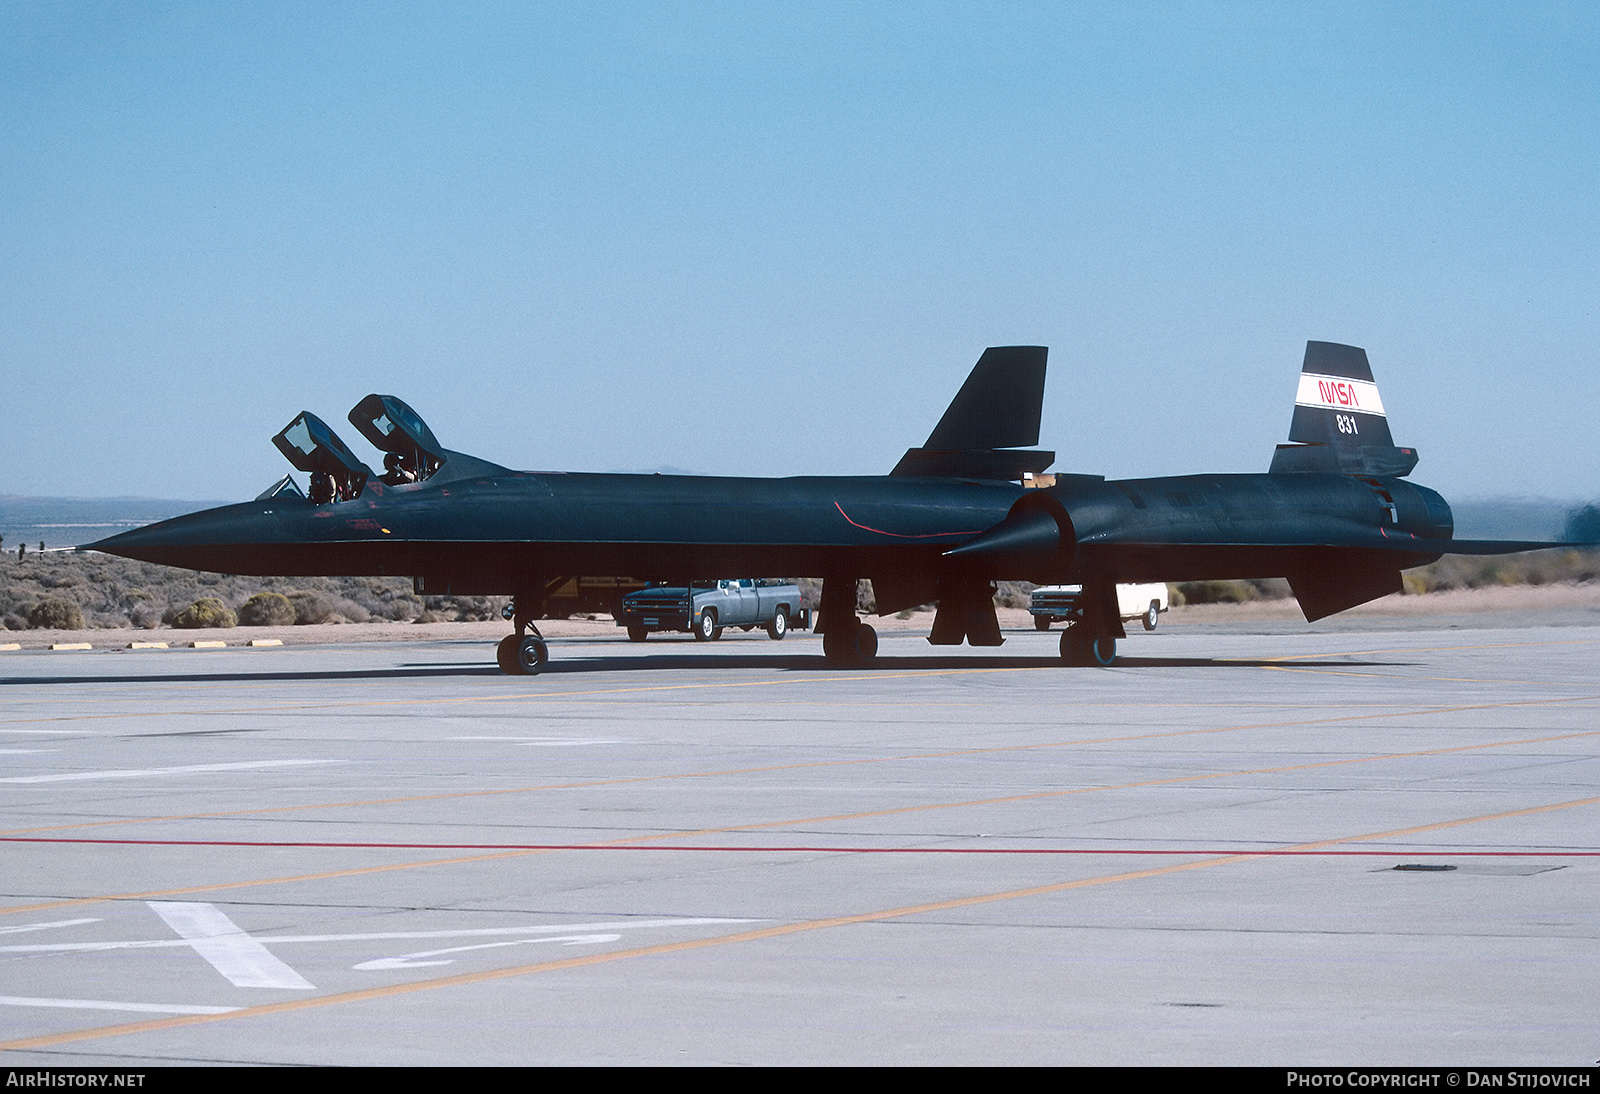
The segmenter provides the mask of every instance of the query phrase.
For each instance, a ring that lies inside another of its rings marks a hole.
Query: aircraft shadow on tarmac
[[[1059,657],[1004,655],[974,657],[933,654],[914,656],[884,656],[865,663],[836,665],[819,654],[766,655],[698,652],[694,653],[593,657],[553,657],[540,676],[554,676],[694,670],[709,671],[757,669],[851,674],[1006,669],[1056,669],[1086,673],[1103,670],[1091,667],[1066,665]],[[413,662],[393,667],[341,670],[202,671],[141,674],[2,677],[0,686],[156,683],[239,683],[489,677],[504,676],[492,660],[481,664]],[[1289,667],[1284,661],[1271,659],[1118,656],[1111,669],[1203,668],[1222,669]],[[1295,660],[1293,667],[1403,668],[1408,662],[1330,659]]]
[[[1086,666],[1068,666],[1060,657],[1004,655],[974,657],[932,654],[917,656],[880,656],[867,663],[839,664],[826,661],[821,655],[766,656],[735,654],[705,654],[674,656],[669,654],[645,657],[553,658],[540,675],[620,671],[765,668],[776,668],[791,671],[824,671],[838,673],[1044,668],[1090,672],[1096,669]],[[1274,659],[1151,657],[1118,657],[1110,668],[1243,668],[1286,667],[1285,662]],[[1336,660],[1322,661],[1308,659],[1292,663],[1297,666],[1380,667],[1399,667],[1405,663],[1392,661]]]

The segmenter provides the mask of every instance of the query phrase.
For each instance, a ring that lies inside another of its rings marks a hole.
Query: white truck
[[[1081,615],[1082,585],[1039,586],[1031,595],[1029,611],[1033,616],[1036,629],[1045,632],[1056,622],[1074,623]],[[1170,606],[1168,587],[1161,583],[1144,584],[1120,584],[1116,586],[1119,614],[1123,621],[1141,620],[1145,630],[1152,631],[1157,628],[1160,613],[1168,611]]]
[[[633,641],[644,641],[652,631],[692,632],[699,641],[718,639],[725,627],[736,626],[748,631],[762,625],[773,640],[781,640],[793,624],[805,629],[809,623],[809,609],[802,606],[799,588],[793,584],[745,578],[692,581],[692,604],[688,587],[658,581],[625,596],[615,619]]]

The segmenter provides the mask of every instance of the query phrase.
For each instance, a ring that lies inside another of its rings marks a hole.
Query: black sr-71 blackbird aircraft
[[[1296,396],[1288,444],[1278,446],[1267,474],[1217,474],[1111,481],[1086,473],[1043,476],[1055,453],[1037,450],[1047,354],[1043,346],[987,349],[923,446],[910,449],[887,476],[747,478],[516,471],[441,447],[423,420],[397,397],[369,394],[348,418],[385,457],[386,474],[376,477],[319,418],[304,411],[273,441],[298,470],[312,474],[309,498],[289,478],[253,501],[190,514],[90,544],[91,549],[169,565],[236,574],[294,576],[410,575],[420,594],[512,595],[514,632],[500,643],[497,660],[506,672],[539,672],[549,652],[533,621],[545,614],[545,592],[569,577],[627,574],[680,581],[731,574],[812,575],[824,578],[817,628],[829,661],[855,664],[876,655],[877,634],[857,617],[856,581],[870,578],[880,615],[937,601],[930,643],[1001,645],[991,583],[998,579],[1083,584],[1082,616],[1062,633],[1061,654],[1069,664],[1110,664],[1122,632],[1115,583],[1284,577],[1309,622],[1401,589],[1401,571],[1451,553],[1507,553],[1558,544],[1454,540],[1452,512],[1439,493],[1404,480],[1418,460],[1414,450],[1395,446],[1364,349],[1310,341]]]

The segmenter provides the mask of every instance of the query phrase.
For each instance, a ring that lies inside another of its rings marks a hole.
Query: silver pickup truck
[[[747,631],[763,625],[772,639],[780,641],[794,624],[805,629],[809,624],[809,609],[802,607],[799,588],[795,585],[747,578],[694,581],[692,604],[685,586],[653,583],[626,596],[616,616],[617,625],[625,627],[631,641],[644,641],[652,631],[692,632],[698,640],[716,640],[725,627],[737,626]]]

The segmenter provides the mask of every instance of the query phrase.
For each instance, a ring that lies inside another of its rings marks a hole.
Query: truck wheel
[[[721,628],[717,626],[715,610],[707,608],[703,610],[697,622],[695,633],[695,639],[702,641],[710,641],[719,638],[721,633]]]
[[[1051,621],[1048,616],[1036,615],[1033,618],[1035,629],[1042,632],[1050,630],[1051,626]]]
[[[649,632],[645,627],[639,626],[631,626],[627,628],[628,639],[632,642],[643,642],[647,639]]]
[[[779,609],[767,626],[767,632],[772,640],[783,640],[788,630],[788,619],[786,611]]]
[[[1152,601],[1148,609],[1143,618],[1143,626],[1146,631],[1154,631],[1157,627],[1159,620],[1159,601]]]

